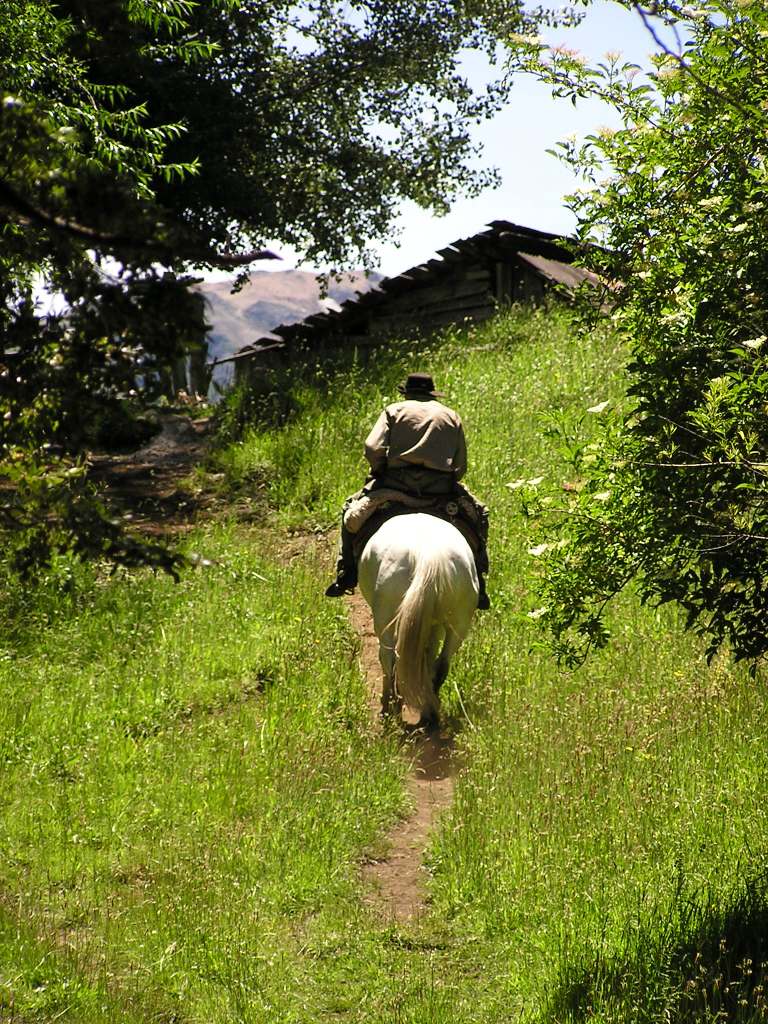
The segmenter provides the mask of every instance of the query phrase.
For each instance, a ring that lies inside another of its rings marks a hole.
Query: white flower
[[[527,481],[527,484],[532,487],[536,487],[543,482],[544,478],[542,475],[538,477],[532,478]]]
[[[507,488],[511,490],[516,490],[523,486],[526,481],[521,478],[506,484]]]
[[[763,335],[756,338],[744,341],[743,343],[745,347],[755,350],[761,347],[766,340],[766,336]]]
[[[510,42],[522,45],[535,46],[543,46],[542,40],[540,36],[532,34],[510,33],[508,39]]]
[[[531,611],[526,614],[530,619],[536,620],[540,618],[547,613],[548,607],[544,606]]]
[[[598,404],[588,408],[586,412],[593,414],[599,414],[603,412],[609,406],[609,401],[606,400]]]
[[[541,544],[533,547],[528,548],[528,553],[534,557],[539,557],[543,554],[549,549],[550,545],[546,543]]]

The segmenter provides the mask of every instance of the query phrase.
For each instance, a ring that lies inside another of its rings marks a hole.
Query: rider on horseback
[[[397,503],[398,494],[406,505],[415,498],[447,507],[456,515],[463,508],[467,513],[464,518],[473,529],[474,549],[480,589],[478,609],[490,607],[483,575],[488,571],[487,544],[487,510],[459,481],[467,469],[466,445],[461,419],[456,412],[436,400],[444,395],[436,391],[431,376],[424,373],[411,373],[400,390],[405,400],[386,406],[365,441],[365,454],[372,471],[363,489],[346,500],[342,516],[341,540],[336,580],[326,590],[326,596],[335,597],[352,591],[358,582],[352,532],[348,529],[347,514],[352,508],[371,507],[363,516],[369,516],[377,504],[376,495]]]

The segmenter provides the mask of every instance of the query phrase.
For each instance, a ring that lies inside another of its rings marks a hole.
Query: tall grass
[[[313,495],[308,481],[319,474],[282,476],[274,500],[280,516],[293,524],[329,522],[343,495],[356,487],[362,475],[360,439],[384,402],[395,397],[395,382],[408,368],[429,367],[465,421],[471,451],[468,484],[491,506],[492,614],[479,618],[448,685],[448,710],[468,718],[462,737],[466,764],[453,807],[429,851],[435,916],[515,961],[515,970],[504,974],[505,997],[531,1016],[626,1015],[628,1000],[637,1019],[656,1020],[687,1005],[681,996],[693,967],[672,951],[697,946],[692,930],[708,935],[729,907],[742,907],[748,890],[752,918],[760,919],[764,890],[760,852],[766,840],[764,691],[722,660],[708,669],[697,644],[682,633],[676,613],[642,609],[628,596],[615,611],[613,646],[578,673],[560,671],[542,649],[535,624],[526,614],[534,608],[536,563],[528,553],[532,538],[507,483],[541,476],[564,483],[567,470],[553,441],[554,432],[589,440],[586,409],[606,399],[621,400],[621,357],[610,337],[584,337],[561,315],[511,313],[476,331],[447,333],[438,344],[420,354],[390,352],[377,391],[356,385],[355,368],[322,389],[304,406],[306,415],[277,433],[252,432],[242,449],[269,463],[272,451],[295,451],[298,437],[310,438],[310,448],[338,451]],[[748,999],[737,1011],[747,1018],[757,1005]]]
[[[140,574],[109,580],[62,563],[43,587],[5,602],[6,642],[0,657],[0,753],[3,805],[0,833],[0,1019],[93,1021],[484,1022],[765,1020],[768,903],[764,870],[768,838],[765,689],[721,659],[709,667],[673,611],[643,608],[628,594],[614,611],[612,645],[578,673],[559,670],[543,649],[532,618],[537,561],[527,553],[534,535],[507,483],[519,478],[565,479],[552,431],[588,436],[587,407],[620,395],[622,355],[608,336],[582,337],[563,313],[512,311],[477,329],[453,331],[417,350],[410,344],[296,371],[275,414],[218,453],[217,462],[239,494],[256,489],[271,513],[263,527],[202,528],[192,542],[214,563],[178,584]],[[307,541],[302,555],[287,561],[285,532],[333,527],[340,503],[363,480],[362,438],[406,371],[429,368],[465,421],[470,451],[469,485],[491,508],[492,611],[479,616],[444,688],[446,710],[457,724],[462,764],[453,803],[428,848],[431,908],[424,920],[396,927],[368,910],[356,866],[404,807],[403,764],[394,738],[372,729],[345,607],[319,598],[328,567],[327,546]]]
[[[318,606],[312,562],[286,567],[257,555],[257,547],[220,530],[199,539],[220,561],[178,584],[142,574],[116,581],[77,581],[89,594],[75,616],[47,595],[48,624],[40,623],[0,665],[3,817],[0,845],[2,907],[0,1012],[47,1020],[71,1010],[74,1019],[228,1019],[250,991],[248,1019],[258,1020],[259,1000],[278,980],[273,969],[293,920],[356,894],[354,861],[402,806],[401,767],[384,740],[373,741],[356,660],[356,644],[340,608]]]

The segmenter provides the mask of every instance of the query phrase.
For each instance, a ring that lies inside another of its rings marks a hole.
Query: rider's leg
[[[479,541],[479,546],[475,556],[476,567],[479,585],[478,610],[486,610],[490,608],[490,601],[486,587],[485,576],[489,569],[489,564],[487,548],[488,529],[489,525],[487,507],[481,502],[462,483],[457,483],[456,488],[461,497],[469,500],[471,504],[473,513],[469,518],[475,528],[475,532]]]
[[[357,564],[354,555],[352,537],[344,523],[344,511],[342,514],[340,540],[336,580],[325,590],[325,596],[332,597],[337,597],[353,591],[357,584],[358,580]]]

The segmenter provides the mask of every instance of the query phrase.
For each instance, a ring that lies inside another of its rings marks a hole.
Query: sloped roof
[[[215,360],[209,365],[213,367],[253,357],[269,351],[281,349],[285,348],[285,343],[272,335],[267,335],[260,340],[272,339],[272,344],[250,344],[245,346],[232,355],[221,358]]]
[[[453,273],[456,264],[489,259],[503,260],[513,254],[522,258],[533,271],[550,281],[572,288],[597,278],[589,272],[570,265],[576,250],[576,243],[559,235],[522,226],[503,220],[492,221],[483,231],[468,238],[457,240],[437,251],[436,257],[415,266],[394,277],[385,278],[367,292],[356,292],[356,298],[346,300],[338,310],[330,310],[312,315],[301,321],[276,327],[267,335],[256,339],[257,344],[242,350],[234,358],[256,354],[262,341],[272,342],[277,338],[286,343],[298,338],[311,338],[314,333],[335,332],[351,329],[364,320],[370,311],[387,303],[391,298],[428,283],[435,282]]]
[[[552,282],[573,290],[586,283],[597,286],[601,283],[598,275],[583,268],[520,251],[517,257],[538,273]]]

